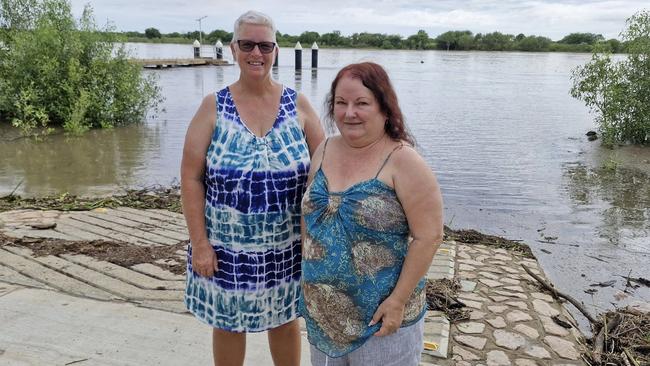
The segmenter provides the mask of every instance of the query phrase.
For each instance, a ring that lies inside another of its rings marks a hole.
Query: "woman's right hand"
[[[192,243],[192,267],[193,271],[203,277],[212,277],[217,270],[217,258],[214,250],[207,240],[196,243]]]

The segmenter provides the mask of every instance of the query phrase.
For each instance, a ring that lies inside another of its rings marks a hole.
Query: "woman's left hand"
[[[404,314],[405,304],[392,296],[390,296],[382,302],[374,314],[370,323],[369,326],[382,322],[381,328],[373,335],[378,336],[386,336],[395,333],[400,327],[402,323]]]

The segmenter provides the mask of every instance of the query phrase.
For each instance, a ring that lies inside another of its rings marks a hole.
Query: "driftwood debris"
[[[584,308],[580,303],[573,298],[560,292],[551,285],[528,269],[525,265],[521,265],[525,271],[536,280],[556,298],[563,298],[567,300],[583,313],[590,322],[593,331],[596,336],[587,342],[592,345],[592,351],[582,355],[588,365],[596,366],[623,365],[637,366],[650,365],[650,312],[645,312],[629,307],[608,312],[602,316],[600,320],[596,320]]]
[[[0,198],[0,212],[19,209],[42,209],[68,211],[83,211],[92,210],[100,207],[111,208],[120,206],[129,207],[137,209],[163,209],[178,213],[182,213],[182,208],[180,200],[180,186],[174,185],[169,187],[153,186],[137,190],[130,189],[126,189],[124,194],[105,197],[97,197],[89,198],[66,194],[36,198],[23,198],[11,194]]]
[[[19,182],[9,194],[4,196],[1,196],[0,199],[5,199],[10,198],[14,196],[14,194],[17,190],[22,184],[24,180],[24,178],[19,181]]]
[[[556,289],[552,285],[548,283],[540,277],[532,272],[529,268],[522,264],[523,269],[532,277],[540,283],[541,285],[552,293],[554,297],[559,298],[564,298],[572,304],[593,324],[597,323],[596,319],[586,310],[582,304],[572,297],[561,292]]]
[[[629,365],[633,366],[650,365],[650,313],[637,310],[630,308],[625,308],[614,311],[610,311],[602,317],[603,321],[594,328],[597,334],[593,341],[593,350],[591,354],[592,365]]]
[[[569,329],[573,327],[571,324],[561,319],[560,319],[558,315],[556,315],[551,317],[551,319],[557,324],[566,329]]]
[[[594,340],[593,353],[592,357],[597,364],[601,364],[601,356],[603,353],[605,338],[621,323],[622,317],[620,314],[616,314],[613,318],[606,322]]]
[[[460,287],[459,280],[455,278],[451,280],[447,279],[427,280],[426,289],[426,298],[429,310],[438,310],[444,312],[451,323],[464,320],[469,319],[469,310],[463,309],[466,305],[455,296]]]

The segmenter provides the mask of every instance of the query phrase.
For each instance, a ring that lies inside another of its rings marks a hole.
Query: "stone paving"
[[[457,296],[471,311],[469,320],[451,325],[450,353],[448,359],[439,359],[423,356],[422,366],[439,365],[514,365],[521,366],[544,365],[584,365],[580,355],[583,350],[581,341],[582,336],[575,326],[575,322],[563,306],[549,295],[541,292],[536,281],[523,270],[522,265],[528,267],[533,273],[544,277],[535,260],[521,257],[506,250],[480,245],[466,245],[459,243],[457,249],[458,277],[461,281],[461,290]],[[552,318],[556,316],[565,321],[574,324],[572,328],[566,329],[557,324]]]
[[[425,341],[433,346],[423,352],[422,366],[439,365],[581,365],[580,356],[579,332],[573,328],[568,330],[557,325],[551,317],[557,315],[565,321],[572,321],[571,317],[557,301],[540,291],[534,279],[527,275],[520,265],[525,265],[537,274],[542,274],[535,260],[525,259],[504,250],[478,245],[469,246],[451,241],[442,244],[427,275],[431,279],[460,277],[462,287],[458,297],[471,311],[471,320],[451,325],[441,312],[428,311],[425,318]],[[108,301],[133,303],[139,306],[179,313],[186,313],[182,300],[185,276],[171,273],[153,264],[140,264],[127,268],[82,255],[68,255],[36,257],[26,248],[2,246],[0,250],[0,282],[29,287],[52,289],[82,297]],[[118,240],[145,246],[173,245],[188,238],[183,216],[163,210],[137,210],[129,208],[101,209],[92,211],[74,212],[23,210],[0,213],[0,230],[7,235],[18,237],[47,237],[71,240]],[[184,251],[179,251],[173,261],[184,261]],[[53,225],[49,230],[34,228]]]

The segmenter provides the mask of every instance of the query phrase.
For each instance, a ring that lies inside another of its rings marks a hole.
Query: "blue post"
[[[223,44],[219,38],[215,45],[215,55],[216,59],[220,60],[223,59]]]
[[[295,46],[294,51],[295,49],[295,68],[296,70],[300,70],[302,67],[302,47],[299,41],[298,41]]]
[[[316,42],[314,42],[311,47],[311,67],[315,69],[316,68],[318,68],[318,47]]]

